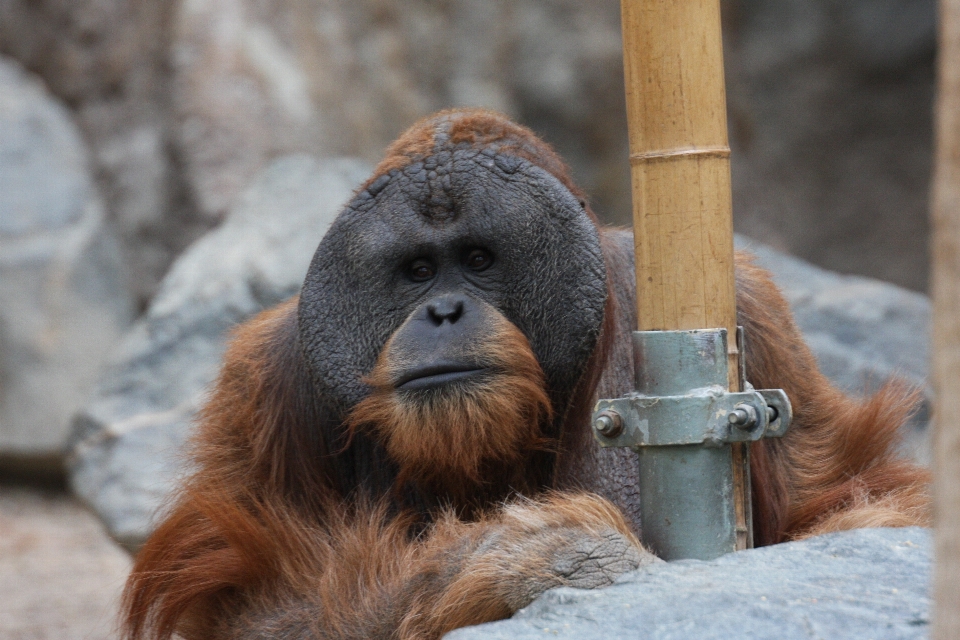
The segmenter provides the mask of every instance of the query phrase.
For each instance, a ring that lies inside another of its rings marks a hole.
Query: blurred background
[[[606,223],[629,224],[630,202],[618,0],[506,0],[0,0],[0,478],[0,638],[111,638],[111,605],[130,561],[113,539],[134,550],[176,470],[175,453],[217,364],[226,331],[236,322],[294,292],[325,225],[391,140],[420,116],[451,106],[485,106],[507,113],[557,147]],[[820,360],[841,386],[857,391],[896,371],[923,386],[926,378],[928,195],[931,170],[936,20],[935,0],[722,0],[736,231],[767,246],[756,248],[780,279]]]

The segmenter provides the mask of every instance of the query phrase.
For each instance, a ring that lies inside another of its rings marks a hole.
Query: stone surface
[[[732,149],[734,205],[738,230],[831,270],[867,275],[918,290],[926,288],[928,221],[928,196],[932,154],[933,59],[936,46],[936,3],[930,0],[725,0],[723,5],[729,117]]]
[[[202,232],[217,223],[253,175],[274,156],[297,151],[378,159],[385,145],[419,116],[449,106],[480,105],[506,111],[558,147],[604,220],[626,223],[630,209],[618,1],[535,0],[519,3],[505,0],[385,3],[379,0],[155,0],[6,0],[0,4],[0,50],[15,56],[44,77],[57,95],[73,106],[92,146],[111,221],[117,226],[137,293],[145,301],[175,255]],[[869,275],[922,291],[926,282],[926,209],[931,150],[935,0],[723,0],[723,14],[735,209],[739,231],[832,269]]]
[[[68,111],[49,96],[39,80],[8,59],[0,59],[0,465],[56,467],[62,457],[72,414],[81,406],[99,374],[107,351],[119,340],[134,316],[134,305],[122,275],[118,245],[104,225],[102,205],[90,175],[86,149]]]
[[[109,539],[98,520],[73,498],[63,494],[0,485],[0,637],[9,640],[112,640],[117,638],[116,619],[119,596],[131,564],[129,555]]]
[[[44,0],[5,0],[0,3],[0,51],[13,56],[43,78],[56,96],[69,104],[92,151],[92,159],[110,223],[119,240],[128,278],[141,304],[147,300],[174,257],[216,221],[199,219],[188,192],[172,138],[168,55],[170,15],[176,0]]]
[[[562,0],[408,2],[399,10],[374,1],[302,4],[296,0],[200,0],[182,4],[174,22],[173,53],[178,139],[201,210],[212,216],[223,210],[266,157],[283,150],[349,154],[376,160],[382,148],[416,117],[446,106],[481,105],[503,110],[530,126],[557,147],[605,220],[629,222],[630,200],[618,2]],[[834,269],[864,273],[919,290],[926,284],[927,188],[930,171],[935,6],[933,0],[813,0],[726,0],[723,4],[734,183],[734,207],[739,231]]]
[[[903,433],[903,451],[921,463],[929,465],[931,454],[927,426],[932,398],[928,377],[931,310],[929,300],[926,296],[873,279],[834,273],[739,236],[736,245],[753,253],[760,265],[770,270],[790,303],[797,322],[825,374],[844,391],[856,395],[863,395],[895,377],[914,385],[923,392],[923,402]]]
[[[726,640],[732,638],[783,640],[825,638],[919,639],[928,637],[931,602],[929,592],[932,549],[930,530],[917,528],[900,529],[867,529],[840,533],[727,555],[709,562],[690,560],[652,565],[621,577],[614,586],[592,591],[563,588],[551,590],[509,620],[458,630],[446,635],[447,640],[562,638],[585,640],[614,638]]]
[[[134,326],[114,354],[112,366],[100,380],[93,398],[75,420],[72,463],[72,488],[103,517],[113,537],[135,547],[149,529],[151,517],[171,487],[179,468],[177,457],[207,386],[214,380],[230,327],[298,292],[310,260],[328,225],[362,180],[368,176],[370,168],[357,160],[318,160],[302,155],[279,158],[261,173],[239,201],[223,225],[194,244],[175,263],[145,315]]]
[[[407,13],[369,2],[342,2],[304,3],[293,0],[198,0],[179,4],[173,20],[171,61],[174,73],[174,104],[177,141],[183,153],[188,179],[205,216],[220,217],[265,161],[277,153],[302,151],[328,155],[356,155],[361,148],[376,155],[405,126],[430,109],[409,76],[406,50],[412,44],[396,23]],[[412,10],[425,19],[423,8],[419,2]]]
[[[408,2],[400,9],[380,3],[339,0],[305,5],[295,0],[198,0],[180,5],[174,20],[172,59],[177,138],[200,209],[209,217],[221,212],[267,157],[286,150],[355,155],[376,161],[382,148],[417,117],[446,106],[482,105],[506,111],[545,137],[568,161],[604,219],[627,223],[630,206],[618,1],[584,3],[573,0]],[[927,191],[930,171],[935,3],[931,0],[813,0],[726,0],[723,5],[733,161],[734,200],[738,229],[777,247],[836,270],[862,273],[921,290],[926,284]]]
[[[356,155],[376,162],[385,146],[420,116],[449,106],[484,106],[508,112],[546,136],[574,166],[579,179],[604,212],[629,211],[628,166],[622,159],[626,152],[618,2],[585,3],[566,0],[521,3],[461,0],[439,3],[420,0],[395,6],[373,1],[338,0],[305,4],[296,0],[198,0],[181,4],[174,17],[172,58],[177,135],[193,190],[205,215],[217,216],[266,159],[282,151]]]

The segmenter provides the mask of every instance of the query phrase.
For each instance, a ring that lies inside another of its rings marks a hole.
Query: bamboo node
[[[631,154],[629,158],[633,164],[655,161],[662,161],[679,159],[691,157],[705,157],[726,158],[730,158],[730,151],[729,147],[712,147],[699,149],[695,148],[658,150]]]

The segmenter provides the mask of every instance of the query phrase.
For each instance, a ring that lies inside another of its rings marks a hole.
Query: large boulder
[[[609,638],[726,640],[734,637],[755,640],[795,640],[818,638],[926,639],[929,634],[931,601],[929,591],[933,548],[930,530],[918,528],[898,529],[861,529],[730,554],[709,562],[688,560],[650,565],[621,577],[613,586],[591,591],[568,588],[553,589],[508,620],[461,629],[445,635],[446,640],[522,640],[548,638],[569,638],[579,640],[605,640]]]
[[[320,238],[359,183],[369,175],[370,167],[353,159],[319,161],[303,155],[280,158],[264,170],[242,196],[223,225],[200,240],[177,260],[147,311],[121,343],[109,370],[101,378],[92,399],[76,418],[71,462],[73,490],[99,513],[115,540],[135,548],[150,530],[152,516],[170,490],[180,468],[179,455],[205,391],[216,376],[230,329],[250,316],[297,293]]]
[[[120,242],[127,278],[141,303],[147,301],[175,256],[215,222],[196,217],[171,134],[168,30],[176,0],[5,0],[0,3],[0,51],[12,56],[45,80],[52,93],[69,105],[92,151],[92,159],[110,223]]]
[[[104,210],[91,176],[86,149],[68,111],[49,95],[41,82],[8,58],[0,58],[0,471],[60,474],[71,417],[83,404],[101,370],[106,354],[133,321],[135,308],[122,273],[118,245],[104,225]]]

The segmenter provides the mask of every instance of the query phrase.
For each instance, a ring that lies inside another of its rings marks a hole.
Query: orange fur
[[[884,521],[875,510],[872,521],[878,526],[930,525],[927,472],[898,457],[896,445],[900,428],[916,405],[917,393],[893,381],[869,398],[860,401],[840,393],[818,369],[814,358],[793,321],[788,306],[766,272],[753,265],[747,255],[737,256],[738,286],[738,314],[747,336],[746,355],[748,379],[757,388],[783,388],[791,399],[795,414],[792,429],[780,440],[766,439],[752,446],[752,472],[755,495],[755,525],[758,544],[768,544],[802,536],[818,529],[820,521],[864,503],[879,501],[897,509]],[[884,497],[895,494],[900,497],[891,503]],[[834,522],[856,523],[855,517]]]
[[[505,617],[543,588],[566,583],[551,563],[577,540],[605,539],[610,531],[638,549],[627,519],[609,500],[626,509],[631,506],[622,481],[636,465],[630,451],[598,453],[589,431],[589,412],[598,391],[609,398],[633,387],[629,331],[635,326],[631,242],[624,242],[615,230],[599,230],[608,271],[608,297],[600,340],[563,416],[552,417],[541,370],[524,336],[504,318],[492,323],[489,340],[475,347],[499,373],[486,383],[417,404],[392,390],[390,346],[386,345],[368,380],[374,391],[345,417],[330,418],[317,408],[317,392],[301,355],[295,299],[238,327],[215,388],[201,415],[190,455],[195,471],[174,497],[163,521],[138,555],[124,594],[125,637],[166,639],[176,632],[187,638],[434,638],[453,628]],[[796,410],[792,430],[783,438],[753,444],[751,469],[757,544],[765,544],[859,526],[903,526],[930,522],[926,473],[894,455],[897,432],[915,402],[915,394],[893,382],[865,401],[844,397],[821,373],[791,318],[787,304],[765,272],[740,255],[737,260],[739,322],[746,328],[747,377],[756,388],[785,388]],[[542,166],[582,199],[560,159],[528,130],[485,110],[440,113],[416,124],[393,145],[371,180],[432,154],[442,136],[456,144],[489,145]],[[503,502],[516,492],[535,498]],[[606,499],[574,492],[585,487]]]
[[[535,500],[522,500],[511,503],[469,527],[496,535],[496,545],[478,545],[467,558],[466,566],[433,598],[419,603],[399,628],[399,637],[423,637],[414,632],[423,620],[430,620],[428,637],[437,637],[456,628],[504,618],[527,604],[544,589],[568,585],[570,580],[559,574],[552,564],[557,556],[555,551],[571,542],[570,533],[599,540],[613,531],[638,550],[641,546],[620,512],[608,502],[590,494],[568,494],[552,493]],[[463,534],[464,525],[448,513],[435,527],[437,538],[446,537],[448,542],[437,545],[439,549],[449,549]],[[449,562],[449,553],[434,556],[434,561]],[[640,562],[654,561],[650,555]]]
[[[593,495],[556,495],[506,504],[469,523],[449,511],[442,512],[420,536],[410,537],[410,518],[392,516],[386,506],[362,500],[329,506],[330,515],[321,528],[295,510],[264,503],[249,503],[242,513],[215,504],[195,504],[227,537],[220,559],[205,553],[204,563],[212,575],[232,574],[232,588],[223,589],[221,577],[219,597],[196,600],[180,614],[174,629],[186,640],[257,637],[369,638],[434,639],[455,628],[503,618],[546,589],[568,583],[550,564],[557,552],[588,535],[600,540],[613,531],[639,550],[639,546],[617,509]],[[159,626],[160,620],[150,620],[135,633],[169,637],[173,629]],[[257,576],[236,573],[241,564]]]
[[[193,637],[203,637],[208,630],[198,619],[216,619],[214,612],[226,607],[232,593],[274,580],[285,555],[280,538],[264,532],[264,521],[273,514],[291,512],[314,515],[314,521],[327,514],[326,501],[333,485],[310,456],[297,423],[310,419],[303,412],[308,406],[308,390],[296,388],[307,380],[306,373],[287,366],[291,348],[278,337],[295,328],[296,298],[238,327],[214,391],[198,419],[202,425],[191,444],[191,458],[199,471],[182,486],[160,525],[140,551],[124,592],[125,626],[128,637],[168,637],[187,620],[200,631]],[[266,351],[277,356],[271,360],[262,357]]]
[[[491,460],[515,465],[529,450],[544,446],[541,426],[554,417],[544,385],[544,376],[525,336],[500,314],[493,312],[494,324],[484,343],[471,345],[472,361],[493,371],[492,376],[479,383],[468,383],[441,394],[429,392],[411,396],[393,387],[395,364],[391,349],[391,341],[385,346],[368,380],[374,391],[355,407],[347,420],[352,429],[369,428],[376,432],[393,460],[399,462],[402,476],[430,480],[436,478],[449,487],[460,479],[472,484],[480,483],[482,464]]]

